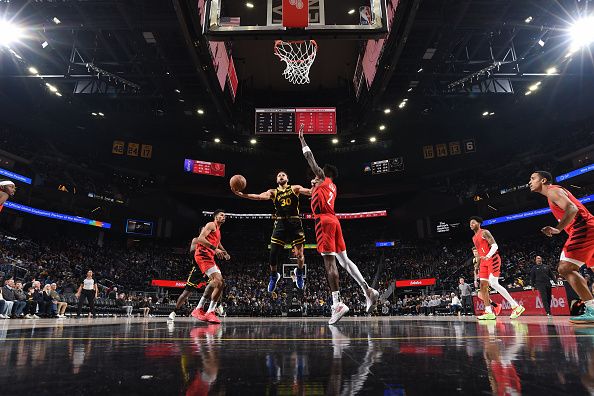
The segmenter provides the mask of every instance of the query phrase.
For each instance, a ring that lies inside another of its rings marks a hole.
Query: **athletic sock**
[[[213,301],[211,301],[211,302],[208,309],[207,313],[214,312],[216,308],[217,304],[217,302]]]
[[[586,306],[587,307],[594,308],[594,299],[590,300],[584,302]]]
[[[202,296],[196,308],[199,309],[203,308],[205,304],[207,299],[203,296]]]
[[[485,313],[493,313],[492,308],[490,305],[488,306],[486,306],[485,309]]]
[[[333,292],[332,293],[333,305],[337,305],[340,301],[340,293],[339,291],[335,291]]]

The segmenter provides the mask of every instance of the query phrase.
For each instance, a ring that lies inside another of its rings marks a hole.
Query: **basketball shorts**
[[[195,259],[196,264],[200,270],[203,274],[209,277],[216,272],[221,272],[217,265],[214,259],[214,252],[207,250],[199,249],[196,250]]]
[[[485,260],[481,260],[479,266],[479,279],[484,280],[489,280],[489,275],[493,274],[492,275],[496,277],[500,277],[501,269],[501,257],[497,252],[491,259]]]
[[[573,230],[569,236],[563,248],[560,260],[570,262],[579,266],[585,264],[589,267],[594,267],[594,221],[590,221],[588,222],[582,219],[578,219],[574,224]]]
[[[279,219],[274,222],[274,227],[271,238],[271,243],[283,246],[288,245],[294,246],[304,244],[305,242],[305,235],[301,220],[299,219]]]
[[[186,282],[185,290],[192,291],[197,291],[205,287],[208,282],[208,277],[203,274],[199,268],[194,264],[191,270]]]
[[[321,215],[315,219],[315,227],[318,253],[319,252],[323,254],[330,253],[340,253],[346,251],[346,247],[340,223],[337,217],[333,215]]]

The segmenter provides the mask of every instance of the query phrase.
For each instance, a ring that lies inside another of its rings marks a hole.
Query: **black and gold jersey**
[[[293,191],[292,186],[287,186],[284,190],[279,187],[277,187],[275,195],[273,202],[275,209],[275,218],[284,218],[299,217],[299,197]]]

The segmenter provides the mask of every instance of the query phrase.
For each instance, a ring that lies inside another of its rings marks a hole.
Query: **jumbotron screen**
[[[255,111],[255,134],[292,134],[297,133],[301,124],[304,124],[304,134],[337,134],[336,117],[336,108],[328,108],[322,107],[320,108],[257,108]]]

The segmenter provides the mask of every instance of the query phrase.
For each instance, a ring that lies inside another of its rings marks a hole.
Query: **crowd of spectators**
[[[119,314],[131,316],[133,311],[147,316],[152,314],[156,307],[175,302],[176,291],[150,287],[150,281],[154,278],[184,280],[193,264],[187,246],[134,245],[130,246],[115,242],[104,242],[102,247],[92,240],[76,240],[65,237],[34,241],[25,237],[0,234],[0,275],[9,280],[1,284],[3,297],[0,301],[0,316],[29,317],[61,317],[66,313],[67,305],[72,313],[76,312],[76,299],[72,299],[87,269],[93,269],[99,288],[98,299],[113,300]],[[366,280],[380,291],[383,305],[378,308],[378,314],[417,315],[456,314],[463,309],[458,288],[458,279],[463,276],[472,284],[473,266],[469,240],[453,241],[433,240],[401,241],[393,248],[378,249],[368,242],[368,235],[360,232],[361,240],[349,241],[349,256],[359,267]],[[306,250],[306,289],[299,291],[289,276],[290,269],[284,270],[285,279],[279,283],[276,292],[271,294],[266,291],[268,280],[268,255],[266,235],[260,232],[249,232],[251,228],[262,228],[256,223],[246,222],[226,230],[227,248],[233,256],[231,260],[220,264],[226,283],[222,305],[228,315],[255,316],[277,316],[287,312],[289,307],[298,304],[307,315],[327,315],[331,299],[322,260],[315,250]],[[499,238],[498,242],[502,253],[502,284],[510,289],[529,285],[529,274],[536,255],[541,255],[546,263],[554,264],[559,255],[562,241],[533,237],[518,239]],[[362,290],[346,273],[341,272],[341,297],[355,315],[363,314],[365,300]],[[419,289],[419,294],[402,296],[393,287],[394,279],[416,279],[425,277],[437,277],[437,284],[430,289]],[[288,249],[285,256],[281,263],[295,265]]]

